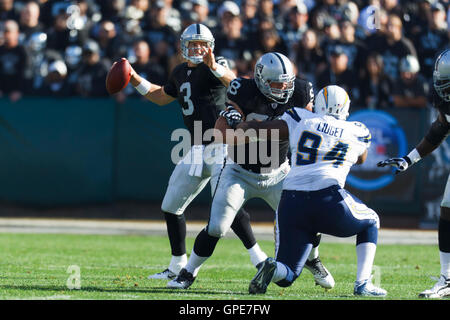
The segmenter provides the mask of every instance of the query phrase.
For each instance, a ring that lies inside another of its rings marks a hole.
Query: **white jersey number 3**
[[[182,107],[182,111],[185,116],[188,116],[193,114],[194,110],[194,106],[192,100],[190,99],[191,95],[191,84],[188,82],[184,82],[180,87],[180,92],[185,95],[183,96],[185,104],[187,104],[187,108],[186,105],[184,105]]]

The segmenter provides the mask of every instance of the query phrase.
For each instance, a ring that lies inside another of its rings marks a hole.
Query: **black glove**
[[[235,129],[238,124],[242,122],[242,115],[236,110],[232,108],[228,108],[227,110],[224,110],[219,113],[219,115],[224,117],[227,121],[228,125],[232,128]]]
[[[395,167],[398,171],[395,173],[406,171],[412,163],[408,156],[404,156],[406,157],[398,158],[391,158],[378,162],[377,165],[379,167],[391,166]]]

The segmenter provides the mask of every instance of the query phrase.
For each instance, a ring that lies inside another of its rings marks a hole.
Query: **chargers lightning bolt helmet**
[[[289,59],[281,53],[274,52],[272,53],[267,53],[261,56],[255,64],[254,75],[255,81],[258,88],[266,97],[278,103],[285,104],[291,97],[294,91],[295,77],[294,69]],[[285,83],[286,85],[282,88],[274,88],[270,83]]]
[[[190,55],[189,48],[188,49],[189,42],[194,41],[202,41],[206,42],[211,49],[214,50],[214,44],[215,40],[209,28],[202,24],[192,24],[186,28],[181,35],[180,39],[181,43],[181,49],[183,58],[190,61],[195,64],[200,64],[203,60],[203,54],[198,54]]]
[[[322,115],[330,115],[338,119],[342,120],[346,120],[349,114],[350,100],[348,95],[346,91],[342,88],[338,86],[334,85],[323,87],[316,96],[314,104],[314,113]]]
[[[439,55],[435,63],[433,75],[433,81],[434,87],[438,95],[446,102],[450,102],[450,49],[447,49]]]

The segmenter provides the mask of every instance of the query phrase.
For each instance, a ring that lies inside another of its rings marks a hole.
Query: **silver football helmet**
[[[315,99],[314,106],[314,113],[322,115],[330,115],[338,119],[342,120],[346,120],[349,114],[350,100],[348,95],[346,91],[342,88],[336,85],[329,85],[320,90]]]
[[[450,102],[450,49],[447,49],[439,55],[435,63],[433,75],[433,81],[434,87],[438,95],[446,102]]]
[[[193,51],[191,56],[188,46],[191,41],[202,41],[206,42],[209,47],[214,51],[214,44],[215,40],[209,28],[202,24],[192,24],[186,28],[180,36],[182,54],[183,58],[190,61],[195,64],[200,64],[203,60],[203,54],[197,54]]]
[[[295,77],[294,69],[289,59],[281,53],[274,52],[272,53],[267,53],[261,56],[255,64],[254,75],[255,81],[258,88],[266,97],[278,103],[285,104],[291,97],[294,91]],[[273,87],[272,83],[281,83],[286,84],[281,88]]]

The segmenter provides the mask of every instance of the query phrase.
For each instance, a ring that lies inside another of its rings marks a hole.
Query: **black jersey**
[[[444,100],[439,96],[434,88],[433,88],[432,92],[431,92],[433,104],[434,106],[446,121],[450,128],[450,102],[448,102]]]
[[[312,84],[305,80],[297,78],[295,82],[294,92],[292,96],[286,104],[279,104],[269,99],[260,92],[254,79],[249,79],[237,78],[230,83],[227,93],[227,98],[238,106],[244,114],[246,121],[257,120],[262,121],[275,119],[281,116],[288,109],[292,107],[299,107],[304,108],[312,101],[314,96]],[[247,170],[257,173],[262,173],[261,168],[274,168],[279,166],[287,159],[287,155],[289,148],[289,142],[285,141],[279,142],[276,155],[272,155],[270,151],[270,140],[267,144],[265,151],[261,152],[264,157],[274,159],[267,163],[267,159],[260,159],[260,156],[257,142],[253,142],[239,146],[234,146],[230,153],[233,160]],[[259,152],[255,155],[255,151]]]
[[[191,144],[208,144],[212,141],[203,141],[203,135],[206,130],[213,128],[218,117],[218,113],[225,108],[226,92],[226,88],[218,78],[214,76],[209,67],[203,63],[201,63],[195,67],[188,67],[188,63],[182,63],[175,68],[172,72],[167,83],[164,87],[165,93],[177,99],[182,109],[183,119],[185,124],[191,135]],[[201,132],[202,136],[198,138],[198,134],[194,135],[194,121],[196,126],[199,126],[201,121]],[[217,62],[223,64],[222,58],[216,58]]]

